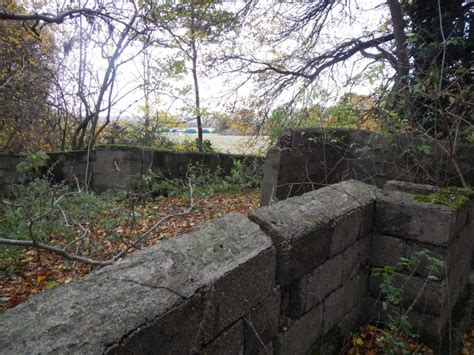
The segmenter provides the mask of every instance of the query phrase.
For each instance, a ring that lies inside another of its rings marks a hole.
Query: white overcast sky
[[[388,11],[383,0],[360,0],[351,2],[353,17],[335,25],[328,26],[325,30],[328,43],[332,43],[359,36],[364,32],[379,28],[386,20]],[[230,77],[226,76],[219,76],[215,77],[213,73],[209,73],[213,78],[202,77],[200,82],[202,106],[210,110],[223,112],[229,109],[229,103],[223,96],[231,87],[244,78],[239,76]],[[338,87],[345,79],[344,77],[360,70],[367,64],[367,60],[357,61],[349,61],[344,69],[340,71],[336,83],[328,77],[321,78],[319,85],[326,91],[331,92],[333,96],[324,98],[327,100],[326,104],[332,104],[344,92],[338,91]],[[119,92],[125,92],[139,83],[142,70],[141,68],[143,57],[139,57],[134,61],[123,66],[117,76],[116,86]],[[126,110],[125,116],[135,116],[139,114],[139,107],[143,105],[142,92],[136,92],[129,95],[116,106],[111,114],[116,115],[121,111]],[[183,101],[192,104],[192,94],[180,101],[171,100],[163,95],[158,95],[158,109],[169,110],[173,113],[178,113],[184,106]],[[272,48],[262,49],[251,39],[247,38],[241,40],[244,47],[252,49],[264,59],[266,51]],[[255,84],[250,82],[239,91],[238,101],[245,102],[245,98],[256,91]],[[358,82],[352,88],[352,92],[367,94],[374,87],[367,83]],[[91,48],[92,55],[95,67],[99,71],[103,70],[105,63],[100,57],[98,50]],[[189,70],[189,75],[177,81],[170,83],[178,85],[192,85],[192,78]],[[167,50],[159,49],[152,52],[153,56],[157,57],[170,54]],[[286,94],[282,95],[282,101],[291,94],[291,88]],[[338,22],[338,18],[334,18],[334,22]],[[288,43],[289,48],[293,43]],[[138,103],[132,104],[138,99]],[[130,53],[134,50],[131,47]]]

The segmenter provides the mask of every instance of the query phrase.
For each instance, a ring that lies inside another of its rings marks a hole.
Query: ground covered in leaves
[[[388,353],[390,349],[395,351],[389,353],[396,353],[429,354],[433,354],[433,352],[430,348],[423,344],[418,342],[414,339],[406,338],[401,334],[397,335],[389,341],[387,335],[389,332],[385,329],[374,326],[369,324],[361,328],[357,334],[353,336],[346,352],[347,355],[375,355]],[[400,348],[396,351],[394,346],[394,341],[401,345],[402,349],[407,352],[402,352]]]
[[[259,191],[248,190],[241,192],[218,192],[194,202],[195,206],[188,214],[190,199],[183,197],[160,197],[132,203],[125,203],[121,201],[107,202],[94,218],[82,221],[79,228],[79,224],[74,224],[64,216],[68,228],[75,228],[78,235],[84,234],[82,229],[88,231],[80,242],[73,245],[74,249],[81,254],[97,260],[107,260],[123,250],[129,248],[129,241],[149,230],[164,217],[182,214],[165,220],[144,239],[140,242],[139,249],[166,239],[191,231],[202,222],[223,216],[233,211],[246,215],[259,205]],[[0,309],[7,309],[25,301],[35,294],[63,283],[68,283],[90,272],[93,266],[73,261],[69,261],[55,254],[30,248],[17,251],[16,255],[8,254],[0,258]],[[52,228],[50,244],[65,247],[70,242],[62,231]]]
[[[434,354],[432,349],[415,339],[405,337],[401,334],[393,339],[403,345],[404,351],[400,351],[390,352],[386,349],[390,346],[387,342],[387,330],[370,324],[359,329],[359,331],[352,337],[350,342],[347,346],[345,353],[347,355],[375,355],[391,353],[423,354]],[[470,327],[472,328],[466,332],[463,339],[463,345],[459,352],[460,355],[474,355],[474,327]]]

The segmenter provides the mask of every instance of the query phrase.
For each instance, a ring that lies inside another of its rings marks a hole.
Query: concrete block
[[[298,318],[323,301],[329,294],[340,287],[342,283],[342,279],[344,260],[343,256],[340,254],[321,265],[311,272],[305,275],[300,279],[294,282],[289,290],[291,290],[290,313],[293,318]]]
[[[360,231],[362,218],[362,214],[360,209],[355,209],[347,214],[342,216],[334,221],[331,231],[330,238],[330,249],[329,256],[330,258],[340,253],[344,250],[350,246],[358,239]]]
[[[269,207],[263,207],[252,212],[250,218],[262,228],[272,239],[275,245],[277,252],[277,283],[282,286],[286,286],[296,279],[300,277],[314,267],[324,262],[327,258],[329,250],[329,226],[321,220],[322,216],[312,215],[306,211],[305,205],[299,203],[299,197],[295,197],[275,204]]]
[[[454,264],[457,260],[461,258],[466,254],[472,254],[474,238],[474,223],[470,223],[465,226],[460,232],[458,236],[450,246],[448,250],[448,264],[450,265]]]
[[[274,353],[273,342],[271,341],[266,344],[265,345],[257,354],[260,355],[273,355]]]
[[[210,343],[203,347],[202,353],[205,355],[219,355],[224,354],[235,355],[239,355],[243,353],[243,325],[242,321],[238,321],[220,334]],[[160,353],[162,353],[160,348]]]
[[[410,182],[404,181],[391,180],[387,181],[383,187],[384,190],[391,191],[396,191],[420,195],[425,195],[437,192],[439,188],[435,186],[423,184],[418,184]]]
[[[207,341],[230,324],[247,313],[256,305],[272,292],[275,285],[275,252],[273,248],[269,248],[261,252],[250,260],[247,260],[215,281],[206,291],[205,298],[204,319],[203,324],[204,340]],[[254,233],[263,234],[256,225],[250,223],[242,222],[238,219],[234,219],[236,226],[229,227],[228,223],[223,223],[221,232],[232,233],[230,228],[244,227],[246,224],[248,228],[247,233]],[[218,255],[221,248],[226,248],[226,242],[215,246]],[[202,228],[199,232],[206,233]],[[267,236],[265,236],[269,242],[271,242]],[[252,274],[252,278],[248,277]]]
[[[244,317],[244,354],[256,354],[265,349],[266,346],[276,334],[278,330],[280,315],[280,304],[281,300],[279,289],[276,289],[273,293],[266,298],[258,305],[252,309],[248,315]]]
[[[364,298],[360,303],[355,305],[343,318],[337,325],[340,333],[345,340],[348,340],[351,336],[351,334],[357,332],[363,322],[366,315],[364,306],[366,302]]]
[[[407,308],[410,306],[422,313],[426,313],[438,316],[442,314],[447,310],[448,292],[448,288],[446,282],[434,282],[414,276],[410,276],[398,273],[394,277],[392,285],[396,288],[403,290],[401,304]],[[383,299],[386,297],[385,296],[380,289],[381,279],[376,277],[371,277],[370,282],[370,293],[372,297]]]
[[[286,286],[312,269],[326,261],[329,250],[329,229],[330,223],[352,211],[372,204],[375,198],[374,187],[356,181],[350,180],[310,192],[302,196],[294,197],[256,210],[250,215],[250,219],[259,225],[272,239],[277,250],[277,281],[279,285]]]
[[[364,238],[368,236],[372,231],[374,218],[375,203],[372,203],[366,206],[362,207],[361,208],[361,221],[359,234],[359,238]]]
[[[419,202],[414,200],[414,196],[409,194],[393,191],[377,191],[377,199],[375,211],[374,228],[375,233],[394,236],[406,239],[410,239],[441,246],[447,246],[455,236],[457,211],[446,206]]]
[[[367,269],[363,269],[356,275],[355,279],[353,297],[354,298],[353,303],[355,305],[359,304],[367,295],[369,290],[369,273]]]
[[[352,309],[354,304],[354,300],[355,278],[354,278],[347,281],[345,285],[332,293],[325,299],[323,303],[324,307],[324,331],[325,333],[331,330],[334,326],[340,322],[346,313]]]
[[[400,262],[400,258],[405,257],[407,245],[407,241],[401,238],[378,234],[371,234],[370,263],[373,265],[381,267],[388,265],[394,266]]]
[[[350,247],[345,250],[342,255],[344,262],[343,274],[342,278],[344,284],[344,281],[349,279],[356,275],[359,271],[360,267],[366,264],[368,260],[369,251],[370,247],[370,239],[371,238],[367,237],[359,240]]]
[[[455,231],[456,235],[462,231],[469,222],[467,218],[468,216],[470,207],[468,203],[466,205],[462,207],[457,210],[456,219],[456,226]]]
[[[406,273],[412,273],[422,278],[435,278],[441,280],[446,279],[446,268],[450,269],[449,262],[450,255],[455,251],[453,247],[455,243],[451,243],[451,246],[448,248],[436,246],[430,244],[408,241],[406,249],[406,258],[414,259],[418,259],[418,263],[407,268],[404,269]],[[443,266],[437,267],[435,263],[425,256],[422,255],[428,250],[430,256],[435,258],[442,262]]]
[[[187,353],[191,349],[195,349],[199,348],[202,340],[201,335],[202,311],[202,297],[197,295],[162,316],[155,319],[144,320],[144,323],[135,330],[116,343],[108,346],[105,353],[110,354],[135,354],[152,353],[156,348],[160,348],[160,353],[170,355],[180,353]]]
[[[446,332],[449,318],[449,313],[444,314],[441,316],[436,316],[414,310],[408,313],[408,320],[415,331],[426,344],[437,345]],[[375,323],[380,322],[382,325],[389,321],[389,315],[399,312],[398,308],[393,306],[383,307],[382,302],[374,298],[367,298],[365,305],[366,310],[369,310],[369,318]]]
[[[466,223],[474,223],[474,202],[472,199],[468,204],[468,210],[466,219]]]
[[[275,255],[271,240],[246,218],[237,214],[231,214],[223,218],[207,223],[198,231],[161,242],[153,246],[133,254],[121,261],[93,272],[76,282],[51,289],[10,310],[0,314],[0,348],[2,353],[103,353],[121,347],[128,349],[134,344],[142,344],[141,335],[151,341],[142,349],[170,349],[169,353],[187,353],[192,348],[199,347],[203,336],[209,341],[226,328],[243,316],[273,290]],[[175,323],[183,326],[169,329],[169,334],[162,326]],[[252,282],[248,282],[248,275],[253,275]],[[158,336],[152,337],[153,331]]]
[[[323,309],[322,305],[319,305],[306,314],[301,318],[297,320],[291,320],[288,326],[282,329],[282,330],[273,341],[274,349],[274,354],[287,354],[302,355],[307,353],[307,352],[323,333],[322,334],[323,318]]]

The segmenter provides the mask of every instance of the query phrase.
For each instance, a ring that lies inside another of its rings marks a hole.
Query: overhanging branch
[[[86,8],[81,8],[79,9],[74,9],[63,12],[58,14],[43,13],[20,14],[16,13],[0,12],[0,20],[15,21],[31,21],[60,24],[64,22],[65,19],[78,17],[83,15],[88,16],[93,16],[101,13],[97,10]]]

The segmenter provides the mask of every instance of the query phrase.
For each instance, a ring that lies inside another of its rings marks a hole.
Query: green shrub
[[[384,344],[384,354],[406,354],[410,353],[407,340],[419,337],[414,331],[408,319],[413,306],[412,302],[408,307],[404,306],[404,294],[403,290],[395,285],[396,270],[405,269],[411,273],[408,277],[412,277],[419,266],[424,262],[428,267],[429,273],[426,282],[433,278],[432,274],[437,270],[441,269],[444,265],[443,261],[425,248],[410,258],[400,258],[399,263],[395,266],[391,266],[377,267],[372,269],[374,276],[383,279],[380,285],[382,297],[384,297],[383,306],[384,311],[388,312],[388,321],[384,329],[382,337],[377,340]],[[424,291],[420,288],[419,292]]]

